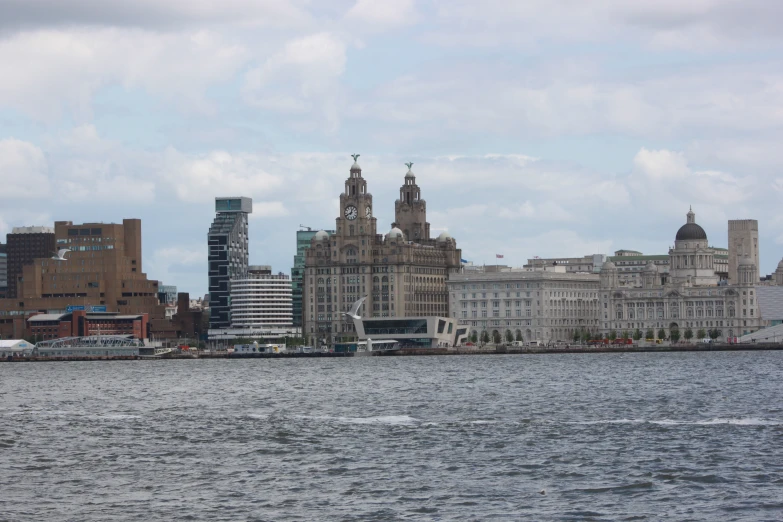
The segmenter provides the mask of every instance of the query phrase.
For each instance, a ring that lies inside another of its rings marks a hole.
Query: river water
[[[0,520],[458,520],[783,520],[783,352],[721,352],[717,353],[550,354],[493,356],[379,357],[336,359],[146,361],[0,364]]]

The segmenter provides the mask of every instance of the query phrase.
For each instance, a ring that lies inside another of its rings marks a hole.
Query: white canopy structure
[[[6,356],[12,353],[28,353],[32,351],[34,347],[34,345],[24,340],[0,340],[0,355]]]

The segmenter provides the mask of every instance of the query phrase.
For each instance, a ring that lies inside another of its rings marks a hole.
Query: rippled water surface
[[[0,364],[0,520],[571,520],[783,520],[783,352],[725,352],[700,354],[582,354],[271,360],[206,360]]]

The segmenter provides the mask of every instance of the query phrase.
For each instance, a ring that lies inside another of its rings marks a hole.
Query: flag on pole
[[[465,264],[469,263],[469,261],[464,259],[461,259],[461,263],[465,263]]]
[[[496,254],[496,258],[498,258],[499,259],[504,257],[504,255],[500,254]]]

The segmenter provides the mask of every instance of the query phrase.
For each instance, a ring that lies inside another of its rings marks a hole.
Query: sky
[[[433,235],[448,230],[470,262],[494,264],[499,253],[506,265],[521,266],[530,257],[579,256],[625,249],[665,255],[691,205],[713,246],[727,247],[727,219],[758,219],[762,275],[772,272],[783,255],[783,146],[783,3],[764,0],[593,0],[481,0],[137,0],[129,3],[100,0],[0,0],[0,235],[15,226],[50,225],[56,220],[120,223],[123,218],[142,218],[144,271],[151,277],[199,296],[207,289],[206,238],[217,196],[251,196],[255,203],[249,227],[251,264],[270,264],[274,271],[291,272],[298,226],[334,228],[340,193],[356,152],[373,199],[379,234],[389,230],[397,196],[410,160],[427,205]]]

